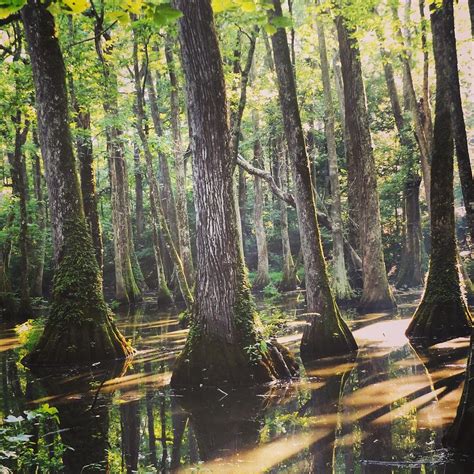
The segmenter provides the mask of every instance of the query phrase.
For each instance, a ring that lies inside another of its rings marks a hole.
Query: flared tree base
[[[289,350],[275,341],[261,343],[251,347],[244,348],[237,344],[232,344],[208,337],[191,335],[183,351],[176,361],[171,380],[171,386],[175,388],[211,386],[228,386],[237,387],[252,386],[270,382],[280,379],[288,379],[298,375],[298,365],[294,357]]]
[[[411,288],[415,288],[419,287],[423,285],[423,276],[412,268],[406,267],[401,269],[398,275],[397,281],[395,285],[397,289]]]
[[[110,315],[106,314],[101,322],[91,318],[72,321],[65,325],[53,321],[48,321],[41,337],[36,347],[22,359],[22,363],[26,366],[31,368],[42,367],[84,366],[99,362],[109,361],[128,358],[133,354],[133,350],[112,321]]]
[[[393,295],[390,293],[381,295],[374,294],[362,295],[361,299],[358,304],[357,309],[359,313],[365,313],[381,311],[392,311],[396,310],[397,306]]]
[[[307,326],[304,330],[300,348],[301,358],[305,363],[329,357],[354,353],[358,350],[358,346],[350,330],[338,311],[331,322],[318,314],[314,316],[311,325]]]
[[[406,335],[412,344],[425,347],[456,338],[470,335],[472,330],[472,322],[470,314],[463,300],[460,298],[456,300],[440,302],[432,302],[424,300],[420,303],[406,332]]]
[[[167,287],[160,287],[158,291],[157,298],[157,304],[162,307],[171,305],[174,302],[173,297],[170,291]]]
[[[259,291],[263,290],[266,286],[270,284],[271,282],[270,278],[268,274],[261,273],[257,273],[257,274],[252,284],[252,290],[255,291]]]

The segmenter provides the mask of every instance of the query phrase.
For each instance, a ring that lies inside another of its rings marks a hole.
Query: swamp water
[[[184,344],[187,331],[180,327],[176,312],[159,312],[153,304],[146,303],[132,313],[117,315],[119,327],[139,352],[127,367],[103,367],[99,364],[84,373],[75,373],[59,378],[52,375],[34,376],[18,362],[24,354],[21,331],[0,326],[0,414],[4,424],[0,428],[0,467],[0,472],[124,472],[303,473],[450,473],[473,472],[472,465],[454,460],[442,447],[443,433],[453,420],[462,390],[468,344],[468,339],[459,339],[435,346],[425,353],[416,353],[406,340],[404,332],[416,305],[417,294],[400,294],[398,313],[348,314],[349,323],[361,348],[356,357],[328,359],[302,369],[301,379],[290,383],[239,391],[222,388],[174,393],[168,386],[174,359]],[[261,310],[268,312],[281,311],[289,318],[279,330],[279,341],[297,352],[305,318],[300,297],[286,296],[277,303],[260,303]]]

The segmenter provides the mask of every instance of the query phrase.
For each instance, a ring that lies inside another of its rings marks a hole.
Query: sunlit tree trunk
[[[288,212],[288,204],[283,200],[279,200],[280,214],[280,228],[282,248],[282,279],[279,284],[280,291],[294,291],[297,287],[298,281],[296,276],[294,260],[293,259],[289,235]],[[288,169],[284,145],[278,138],[274,152],[276,153],[278,172],[277,183],[284,192],[288,189]]]
[[[255,176],[254,181],[254,212],[255,232],[257,247],[257,273],[253,283],[253,288],[261,290],[270,283],[268,254],[267,241],[263,215],[264,211],[264,192],[261,178]],[[253,120],[255,136],[253,149],[255,166],[260,169],[264,169],[264,161],[263,152],[259,136],[259,127],[258,112],[253,110]]]
[[[381,229],[379,203],[374,156],[373,154],[361,67],[360,55],[356,39],[352,37],[343,17],[338,16],[336,21],[344,87],[345,113],[345,124],[348,135],[348,148],[347,152],[348,166],[348,186],[354,189],[360,246],[362,257],[363,279],[363,292],[358,308],[363,311],[368,311],[394,308],[396,304],[389,286],[385,266],[381,237]]]
[[[296,92],[295,79],[285,29],[279,28],[271,37],[278,84],[280,103],[288,149],[295,183],[295,196],[305,273],[306,295],[308,312],[313,314],[310,325],[305,328],[301,344],[301,356],[308,360],[357,351],[357,345],[348,327],[342,318],[331,291],[316,214],[316,208],[309,162],[306,151]],[[282,17],[281,0],[273,0],[274,12],[275,17]]]
[[[328,151],[329,171],[329,176],[331,191],[331,212],[333,247],[333,287],[336,297],[343,299],[349,299],[354,296],[348,279],[344,257],[343,226],[341,212],[341,199],[339,181],[335,133],[335,123],[332,94],[330,82],[329,69],[324,28],[321,22],[317,19],[316,24],[318,36],[319,52],[320,57],[324,99],[325,105],[325,131]]]
[[[457,251],[456,246],[453,183],[453,135],[451,122],[449,62],[453,61],[452,52],[446,45],[449,40],[449,30],[452,24],[453,7],[452,0],[444,0],[441,9],[432,12],[431,19],[433,38],[433,46],[436,70],[436,98],[433,151],[431,173],[432,184],[431,205],[431,249],[429,273],[423,297],[406,332],[407,336],[416,343],[427,346],[471,333],[471,316],[462,297],[457,264]]]
[[[45,166],[53,233],[54,255],[56,269],[54,278],[50,313],[43,333],[36,347],[25,358],[23,362],[30,366],[72,364],[88,364],[100,360],[122,358],[130,355],[131,349],[112,321],[111,314],[103,298],[101,274],[96,260],[91,237],[86,224],[69,126],[65,71],[63,60],[55,30],[54,18],[44,5],[31,1],[21,10],[31,60],[36,96],[39,141]]]
[[[271,380],[294,373],[294,365],[290,361],[289,354],[283,347],[268,343],[264,343],[256,328],[257,317],[247,280],[246,272],[239,249],[233,189],[233,173],[236,165],[232,157],[228,121],[224,75],[210,0],[176,0],[172,3],[183,13],[179,23],[181,51],[186,82],[190,126],[192,139],[194,198],[197,215],[196,244],[197,249],[195,299],[190,332],[184,349],[176,361],[171,382],[172,386],[220,385],[226,383],[233,385],[250,385]]]

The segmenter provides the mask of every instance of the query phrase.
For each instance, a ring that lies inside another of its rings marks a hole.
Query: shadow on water
[[[186,338],[187,331],[180,327],[176,312],[160,313],[152,304],[119,314],[119,327],[139,351],[129,366],[96,367],[83,373],[73,373],[59,377],[51,374],[33,375],[18,363],[24,352],[23,341],[12,328],[0,328],[1,419],[47,404],[57,409],[57,417],[30,426],[27,446],[33,461],[9,464],[1,458],[4,447],[0,446],[0,464],[26,467],[11,472],[35,472],[35,459],[42,472],[55,472],[54,468],[44,469],[45,460],[66,472],[193,472],[246,473],[269,472],[348,473],[450,473],[473,472],[473,466],[453,459],[441,444],[444,431],[453,420],[462,389],[468,341],[461,339],[438,345],[423,353],[417,352],[407,343],[404,333],[419,295],[407,294],[400,298],[400,311],[396,314],[378,313],[359,315],[348,313],[347,317],[361,348],[356,358],[330,358],[304,368],[301,380],[289,384],[267,386],[245,391],[233,391],[221,388],[174,392],[169,387],[172,365]],[[296,351],[306,318],[300,299],[293,296],[279,301],[277,309],[289,315],[291,320],[279,339]],[[271,310],[263,302],[259,302],[260,308]]]

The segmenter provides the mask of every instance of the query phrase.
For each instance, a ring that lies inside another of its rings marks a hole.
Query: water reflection
[[[376,313],[363,315],[348,314],[348,318],[361,348],[356,359],[333,358],[307,367],[300,381],[241,392],[213,390],[174,393],[168,386],[174,360],[186,338],[186,332],[178,323],[177,312],[160,313],[151,304],[120,315],[119,327],[139,351],[129,367],[109,369],[98,367],[85,374],[71,374],[67,377],[35,376],[21,366],[21,343],[13,330],[0,327],[1,417],[17,415],[27,408],[47,402],[58,409],[59,425],[45,429],[36,427],[32,432],[33,444],[47,433],[51,459],[60,452],[59,441],[68,447],[61,455],[65,472],[161,472],[198,470],[223,473],[292,472],[344,473],[427,472],[472,472],[472,466],[452,462],[442,446],[443,431],[452,421],[461,394],[468,343],[465,338],[438,345],[423,353],[415,352],[407,342],[404,332],[415,303],[414,296],[408,293],[401,302],[402,310],[399,314]],[[304,309],[296,297],[290,297],[287,309],[283,299],[278,309],[288,312],[292,318],[286,333],[280,340],[298,348],[301,328],[305,323]]]

